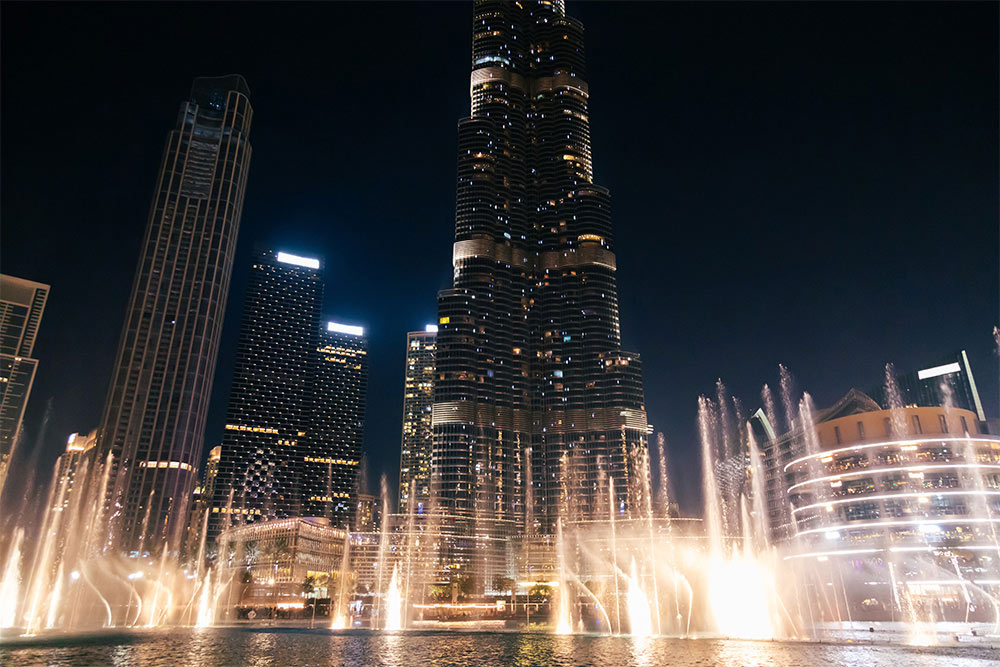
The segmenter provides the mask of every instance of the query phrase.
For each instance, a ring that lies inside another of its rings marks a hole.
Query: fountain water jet
[[[342,629],[346,628],[348,624],[346,615],[347,607],[346,603],[349,592],[349,584],[348,572],[350,565],[350,533],[345,531],[345,535],[341,565],[338,580],[338,591],[337,604],[331,624],[331,629]]]
[[[397,631],[402,629],[402,612],[403,602],[399,580],[398,565],[394,563],[388,589],[385,596],[385,621],[383,629],[389,631]]]
[[[629,615],[630,633],[633,636],[646,637],[654,635],[649,599],[641,586],[638,574],[636,561],[633,556],[631,563],[631,569],[627,594],[627,606]]]
[[[557,543],[559,570],[558,613],[556,627],[556,634],[571,634],[573,631],[571,611],[571,598],[566,578],[567,566],[565,555],[563,539],[562,521],[557,522]]]
[[[210,568],[206,573],[202,585],[195,627],[203,628],[213,626],[215,619],[215,611],[214,598],[212,586],[212,572]]]
[[[15,533],[13,543],[8,552],[2,580],[0,584],[0,628],[14,628],[17,624],[17,614],[19,598],[21,549],[24,533],[23,528],[19,528]]]

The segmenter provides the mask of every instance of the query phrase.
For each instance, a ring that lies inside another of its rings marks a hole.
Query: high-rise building
[[[75,488],[79,486],[76,482],[82,461],[96,444],[97,431],[95,429],[86,435],[74,433],[68,437],[65,451],[57,460],[53,485],[54,492],[53,499],[53,508],[65,509],[69,506],[70,498]]]
[[[428,506],[430,491],[431,454],[433,434],[431,417],[432,413],[437,325],[427,325],[424,331],[408,332],[407,339],[404,378],[404,395],[399,490],[399,513],[408,513],[412,511],[423,513]]]
[[[196,480],[241,214],[251,153],[248,137],[252,115],[247,84],[240,75],[195,79],[188,99],[181,103],[176,125],[168,135],[98,434],[97,457],[102,464],[110,453],[113,469],[109,516],[116,546],[128,550],[157,550],[164,544],[176,551],[186,524],[188,502]]]
[[[363,450],[367,388],[367,341],[362,327],[329,322],[320,332],[313,359],[313,405],[308,437],[301,441],[301,490],[304,516],[328,518],[335,527],[348,527],[354,517],[356,488]]]
[[[369,493],[359,492],[356,497],[355,506],[355,514],[352,528],[354,532],[363,533],[371,533],[378,532],[381,526],[383,509],[380,505],[378,497]]]
[[[639,356],[621,350],[614,246],[609,192],[593,181],[582,23],[566,15],[562,1],[474,1],[470,117],[460,120],[453,287],[440,293],[433,413],[432,512],[475,520],[509,521],[530,531],[552,532],[560,517],[570,520],[607,515],[609,483],[614,483],[616,508],[630,512],[636,457],[646,455],[647,429]]]
[[[197,556],[202,551],[203,539],[207,531],[206,519],[211,507],[221,454],[221,444],[211,449],[203,471],[202,483],[195,487],[192,496],[190,515],[184,554],[189,559]]]
[[[899,375],[894,379],[900,393],[900,398],[904,406],[924,407],[931,406],[949,406],[974,412],[980,422],[986,422],[986,416],[966,352],[962,350],[955,354],[942,358],[927,367]],[[884,385],[872,390],[871,395],[883,408],[890,408]]]
[[[320,259],[266,250],[255,256],[246,295],[227,418],[213,496],[208,539],[213,540],[230,526],[248,522],[303,516],[326,518],[335,526],[347,526],[354,515],[354,494],[363,445],[367,375],[367,342],[362,328],[333,322],[320,323],[324,292]]]
[[[314,360],[323,301],[323,286],[319,259],[265,250],[255,254],[244,301],[243,313],[212,507],[209,540],[234,523],[298,516],[300,511],[299,478],[302,472],[298,446],[308,438],[312,414]]]
[[[211,448],[205,467],[203,483],[201,486],[201,492],[206,499],[212,499],[221,458],[221,445]]]
[[[14,448],[20,435],[23,417],[32,386],[38,362],[33,356],[33,348],[50,288],[46,285],[6,275],[0,275],[0,494],[3,489]]]

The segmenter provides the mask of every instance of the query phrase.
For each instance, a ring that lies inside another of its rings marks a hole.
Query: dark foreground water
[[[422,631],[385,635],[361,631],[343,633],[295,628],[215,628],[125,633],[109,633],[0,643],[0,663],[6,667],[30,665],[121,665],[214,667],[218,666],[281,667],[329,665],[415,667],[419,665],[450,666],[618,666],[666,665],[682,667],[762,667],[811,667],[827,665],[850,667],[920,667],[924,666],[977,667],[1000,664],[1000,651],[985,644],[926,648],[881,644],[822,644],[720,640],[642,639],[532,634]]]

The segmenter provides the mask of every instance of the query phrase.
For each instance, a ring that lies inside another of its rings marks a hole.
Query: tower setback
[[[646,422],[639,356],[621,349],[610,192],[594,183],[582,23],[566,15],[563,2],[478,0],[474,3],[470,116],[459,122],[458,157],[453,286],[440,293],[433,411],[432,506],[439,514],[515,523],[528,532],[553,532],[558,521],[608,516],[610,483],[613,479],[616,509],[630,512],[635,462],[646,454]]]

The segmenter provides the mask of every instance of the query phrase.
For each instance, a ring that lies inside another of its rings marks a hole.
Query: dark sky
[[[648,416],[670,442],[673,474],[685,511],[697,508],[696,398],[720,377],[753,408],[763,382],[775,383],[778,362],[786,364],[822,407],[854,386],[867,389],[879,381],[885,361],[909,370],[967,348],[990,417],[998,417],[998,360],[990,331],[998,321],[998,4],[990,3],[571,4],[568,12],[586,22],[596,180],[614,194],[623,341],[644,358]],[[46,466],[58,455],[69,432],[91,430],[99,419],[163,144],[194,76],[240,72],[249,81],[254,109],[253,156],[206,447],[219,443],[250,253],[255,242],[326,258],[327,316],[363,324],[372,332],[367,443],[373,475],[397,476],[405,332],[435,320],[437,290],[450,284],[457,120],[468,113],[470,3],[265,4],[3,3],[2,7],[2,272],[53,285],[36,348],[40,368],[26,418],[29,447]]]

